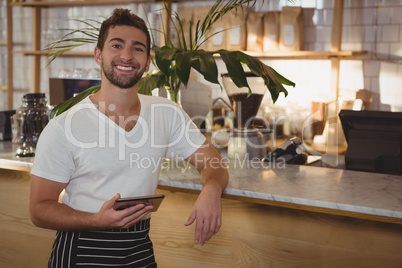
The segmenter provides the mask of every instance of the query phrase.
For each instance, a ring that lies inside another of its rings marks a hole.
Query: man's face
[[[95,56],[96,62],[100,65],[105,76],[110,82],[112,84],[121,88],[130,88],[137,84],[141,78],[144,72],[149,71],[150,58],[148,58],[146,49],[147,39],[145,33],[135,27],[127,26],[117,26],[113,28],[110,28],[102,52],[95,48]]]

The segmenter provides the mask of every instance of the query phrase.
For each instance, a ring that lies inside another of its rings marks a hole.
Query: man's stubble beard
[[[123,88],[130,88],[137,84],[142,77],[145,71],[145,66],[141,69],[138,70],[134,75],[134,76],[127,77],[129,76],[122,76],[118,77],[113,67],[114,65],[113,61],[110,65],[106,65],[102,58],[102,66],[101,66],[106,78],[110,81],[110,83],[118,87]]]

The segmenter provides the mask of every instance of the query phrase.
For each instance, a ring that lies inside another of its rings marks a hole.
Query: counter
[[[227,188],[224,192],[224,198],[234,199],[258,203],[327,213],[402,224],[402,176],[398,176],[325,168],[308,166],[288,165],[284,168],[273,168],[269,166],[262,167],[256,164],[252,167],[249,163],[243,163],[242,167],[229,167],[230,180]],[[162,171],[159,184],[160,188],[167,189],[172,187],[179,189],[200,190],[199,176],[195,168],[167,168]]]
[[[230,182],[222,197],[244,201],[333,214],[380,221],[402,224],[402,176],[361,172],[317,167],[296,165],[276,166],[270,163],[251,162],[236,160],[227,161],[229,165]],[[198,191],[202,189],[198,172],[191,166],[186,165],[186,163],[165,162],[161,174],[159,184],[159,189],[187,192]],[[17,147],[9,142],[1,142],[0,147],[0,168],[16,169],[29,171],[34,158],[17,158],[14,153]]]
[[[198,171],[184,162],[178,163],[166,161],[161,174],[157,192],[167,195],[158,212],[152,214],[152,225],[150,233],[153,242],[158,267],[280,267],[401,267],[402,229],[402,177],[308,166],[288,165],[284,168],[260,165],[261,163],[239,161],[230,163],[230,180],[222,200],[222,229],[203,248],[193,244],[194,224],[188,227],[184,225],[197,198],[196,194],[201,188]],[[29,194],[29,172],[34,158],[17,158],[14,154],[17,146],[4,142],[0,143],[0,267],[45,267],[56,232],[35,227],[30,221],[28,212]]]
[[[31,167],[32,167],[34,158],[33,157],[29,157],[25,158],[17,157],[15,153],[19,145],[13,144],[11,142],[5,141],[0,141],[0,168],[10,169],[17,170],[26,171],[30,171]]]

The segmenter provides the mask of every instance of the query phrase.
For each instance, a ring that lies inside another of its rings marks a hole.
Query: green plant
[[[84,25],[84,27],[77,29],[61,29],[61,31],[69,31],[62,38],[51,43],[46,46],[45,45],[45,49],[51,51],[47,56],[47,66],[49,66],[53,61],[64,53],[86,44],[92,44],[97,43],[98,35],[100,28],[101,22],[91,19],[86,20],[82,20],[72,19],[72,21],[76,21]],[[79,34],[81,36],[74,37]]]
[[[218,70],[214,55],[219,54],[226,66],[229,75],[237,87],[247,87],[251,93],[243,66],[247,66],[252,72],[263,79],[270,93],[274,104],[282,91],[287,97],[287,92],[283,85],[295,86],[295,84],[278,73],[272,68],[266,65],[258,59],[240,51],[229,51],[225,50],[207,51],[199,48],[203,43],[215,34],[208,35],[209,31],[214,23],[221,19],[226,14],[231,11],[243,11],[244,8],[255,5],[258,0],[217,0],[202,21],[190,22],[189,33],[190,38],[186,39],[182,21],[177,13],[173,12],[170,18],[178,39],[178,45],[174,44],[169,36],[164,33],[166,45],[161,47],[153,45],[154,58],[153,63],[158,72],[148,74],[141,79],[138,92],[149,95],[153,89],[165,87],[170,93],[172,100],[177,101],[177,96],[181,85],[187,86],[192,68],[200,73],[209,82],[220,85],[218,78]],[[49,63],[66,51],[89,42],[96,43],[98,27],[94,26],[91,22],[86,22],[87,27],[72,31],[60,40],[53,43],[48,48],[55,51],[49,55]],[[55,116],[65,111],[87,96],[99,90],[99,86],[84,91],[74,98],[60,104],[53,109],[51,116]],[[79,38],[70,38],[75,33],[80,33],[85,37]],[[171,12],[165,2],[163,8],[165,12]]]

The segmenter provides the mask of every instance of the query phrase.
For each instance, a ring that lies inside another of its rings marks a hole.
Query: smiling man
[[[30,213],[33,223],[40,227],[58,230],[48,267],[156,267],[152,243],[149,236],[151,206],[137,205],[121,210],[113,210],[117,198],[150,195],[155,193],[163,157],[169,157],[176,160],[186,159],[200,171],[203,188],[185,225],[196,223],[194,241],[202,245],[218,232],[221,226],[221,195],[228,182],[227,169],[221,165],[211,165],[222,158],[210,145],[185,113],[175,103],[163,98],[141,95],[137,93],[139,81],[144,73],[148,71],[150,62],[150,36],[144,21],[126,9],[116,9],[111,17],[102,23],[97,46],[94,51],[96,63],[102,67],[101,89],[61,115],[51,120],[39,138],[31,179]],[[156,167],[131,164],[130,159],[134,154],[145,163],[158,163]],[[64,189],[63,201],[58,203],[59,196]]]

